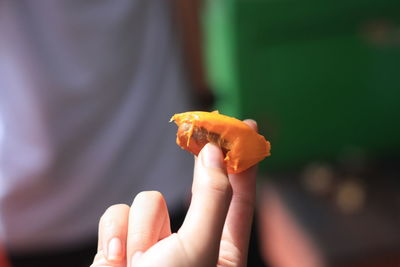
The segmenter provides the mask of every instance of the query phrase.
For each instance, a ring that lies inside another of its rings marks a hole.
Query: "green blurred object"
[[[204,17],[206,57],[209,78],[217,96],[217,109],[224,113],[242,118],[253,118],[258,121],[260,130],[272,143],[272,156],[262,163],[271,171],[289,170],[312,160],[332,160],[349,151],[355,150],[377,155],[397,150],[400,146],[400,0],[302,1],[272,0],[209,0],[206,5]]]

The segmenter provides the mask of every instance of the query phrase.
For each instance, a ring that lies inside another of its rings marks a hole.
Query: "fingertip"
[[[256,121],[252,119],[247,119],[243,121],[245,123],[249,126],[256,131],[258,130],[258,125]]]
[[[141,191],[143,192],[139,192],[135,197],[133,201],[133,205],[140,203],[142,204],[149,203],[156,203],[156,205],[161,207],[166,206],[166,203],[164,198],[162,194],[158,191]]]
[[[203,148],[199,154],[199,157],[201,160],[202,165],[206,168],[214,168],[225,169],[225,167],[223,159],[223,154],[221,150],[217,145],[211,143],[207,143]]]
[[[200,191],[204,190],[209,191],[209,190],[214,191],[221,192],[229,196],[231,191],[230,185],[226,168],[224,161],[224,156],[221,150],[217,145],[211,143],[207,143],[203,148],[199,154],[197,165],[195,169],[194,176],[194,191]]]

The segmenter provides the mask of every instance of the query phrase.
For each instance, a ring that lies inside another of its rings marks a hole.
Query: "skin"
[[[183,225],[177,233],[171,233],[168,211],[165,201],[161,193],[153,191],[141,192],[135,198],[131,206],[120,204],[109,207],[100,219],[98,249],[92,267],[109,266],[115,267],[138,266],[151,266],[178,267],[204,267],[208,266],[235,267],[242,267],[246,265],[250,232],[255,202],[256,167],[254,166],[238,174],[227,174],[223,159],[223,154],[219,147],[208,143],[201,151],[195,161],[191,203]],[[256,125],[254,121],[246,120],[247,124],[255,129]]]

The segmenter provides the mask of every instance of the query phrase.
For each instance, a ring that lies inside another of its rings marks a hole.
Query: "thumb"
[[[191,249],[194,254],[203,258],[206,254],[209,258],[211,264],[215,260],[214,265],[217,260],[220,241],[223,227],[232,195],[232,191],[231,187],[223,160],[223,154],[220,148],[210,143],[204,146],[195,162],[195,167],[193,184],[192,189],[192,200],[187,215],[179,233],[185,243],[187,248]]]

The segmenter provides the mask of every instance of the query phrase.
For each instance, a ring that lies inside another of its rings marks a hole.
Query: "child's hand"
[[[227,175],[223,161],[223,154],[217,146],[208,143],[202,150],[195,162],[195,168],[191,204],[184,222],[182,226],[177,233],[171,233],[168,211],[164,198],[159,192],[143,192],[137,195],[131,207],[124,205],[116,205],[109,207],[102,217],[99,224],[99,236],[98,251],[91,267],[109,266],[116,267],[137,266],[172,267],[238,266],[242,267],[246,265],[249,239],[255,201],[255,179],[256,171],[253,167],[239,174]],[[256,128],[254,121],[245,121],[251,126]]]

